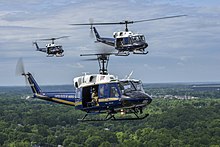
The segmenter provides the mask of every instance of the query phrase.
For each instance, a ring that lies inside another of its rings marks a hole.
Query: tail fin
[[[32,43],[34,44],[32,45],[35,45],[38,52],[40,49],[36,41]]]
[[[93,28],[94,32],[97,40],[101,38],[98,32],[94,26]]]
[[[37,46],[36,47],[36,51],[47,52],[47,49],[45,48],[40,48],[37,43],[38,42],[33,42],[33,45]]]
[[[29,73],[25,74],[24,73],[21,75],[25,76],[25,79],[26,77],[29,83],[33,93],[36,94],[37,93],[38,94],[42,92],[39,86],[33,77],[31,73],[27,72]]]

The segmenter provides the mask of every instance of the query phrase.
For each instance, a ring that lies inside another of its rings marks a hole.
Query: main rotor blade
[[[110,25],[121,24],[125,24],[125,22],[98,22],[94,23],[94,19],[92,18],[90,18],[89,21],[89,23],[82,23],[68,24],[71,25],[91,25],[89,26],[96,25]]]
[[[49,39],[38,39],[38,41],[49,41],[54,39],[51,38]]]
[[[63,38],[67,38],[71,36],[60,36],[62,37],[53,38],[41,39],[38,40],[40,41],[44,41],[55,40]]]
[[[71,36],[60,36],[62,37],[53,38],[56,39],[67,38]]]
[[[124,24],[130,24],[135,23],[148,21],[152,21],[164,19],[167,19],[186,16],[188,15],[176,15],[172,16],[162,17],[150,19],[141,20],[133,21],[126,20],[121,22],[108,22],[94,23],[93,22],[89,23],[83,23],[69,24],[72,25],[109,25]]]
[[[84,59],[81,61],[97,61],[99,59],[95,58],[92,58],[88,59]]]
[[[121,24],[126,24],[123,22],[105,22],[103,23],[86,23],[72,24],[69,25],[108,25]]]
[[[80,54],[80,56],[96,56],[94,55],[99,56],[101,55],[102,56],[115,55],[116,55],[116,53],[99,53],[95,54]]]
[[[143,22],[148,21],[152,21],[164,19],[174,18],[179,17],[188,16],[186,15],[174,15],[176,16],[172,16],[162,17],[150,19],[142,20],[133,21],[133,23]]]

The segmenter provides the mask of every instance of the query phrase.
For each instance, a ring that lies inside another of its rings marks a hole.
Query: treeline
[[[193,146],[197,147],[207,146],[218,147],[220,143],[220,99],[207,99],[185,100],[176,100],[154,99],[152,103],[144,112],[150,114],[150,116],[144,120],[132,121],[125,121],[87,122],[80,122],[76,120],[84,115],[84,113],[80,111],[76,111],[74,107],[57,104],[54,104],[39,100],[31,100],[21,99],[17,95],[9,94],[0,94],[0,146],[7,147],[28,147],[36,145],[43,146],[55,146],[62,145],[66,147],[82,146],[95,147],[93,146],[106,147],[116,146],[121,147],[127,146],[134,147],[157,146],[183,147],[184,146],[188,147]]]
[[[168,95],[185,96],[191,96],[201,98],[212,98],[217,99],[215,98],[220,98],[220,87],[206,87],[208,88],[193,87],[193,85],[183,85],[185,84],[179,85],[172,85],[172,84],[166,87],[162,84],[157,84],[153,86],[151,85],[146,85],[145,83],[144,88],[145,86],[145,91],[151,95],[155,96],[155,97]]]

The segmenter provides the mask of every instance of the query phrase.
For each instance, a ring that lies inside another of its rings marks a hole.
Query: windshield
[[[144,91],[141,81],[134,81],[128,80],[130,81],[120,81],[120,88],[122,91],[123,89],[126,94],[126,92],[139,91]]]
[[[145,39],[144,35],[141,35],[140,38],[142,41],[145,41]]]
[[[144,42],[145,41],[145,37],[142,35],[138,35],[136,36],[132,36],[131,38],[133,42]]]
[[[142,82],[140,81],[134,81],[132,82],[135,87],[137,91],[144,91]]]
[[[128,92],[136,90],[135,89],[131,82],[127,81],[121,81],[120,83],[121,87],[120,85],[122,91],[123,90],[125,91],[123,92]]]

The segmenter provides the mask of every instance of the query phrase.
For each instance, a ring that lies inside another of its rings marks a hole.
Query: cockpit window
[[[142,35],[136,35],[138,36],[132,36],[131,38],[133,43],[134,42],[140,42],[145,41],[145,37]]]
[[[142,35],[141,34],[140,39],[143,41],[145,41],[145,37]]]
[[[139,42],[139,37],[137,36],[133,36],[132,38],[133,42]]]
[[[144,91],[143,86],[141,82],[142,81],[134,81],[131,83],[133,83],[137,91]]]
[[[135,89],[135,88],[130,81],[121,81],[120,83],[122,91],[123,89],[125,93],[128,92],[134,91]]]
[[[126,94],[126,92],[139,91],[144,91],[141,81],[121,81],[120,84],[121,90],[123,90]]]

